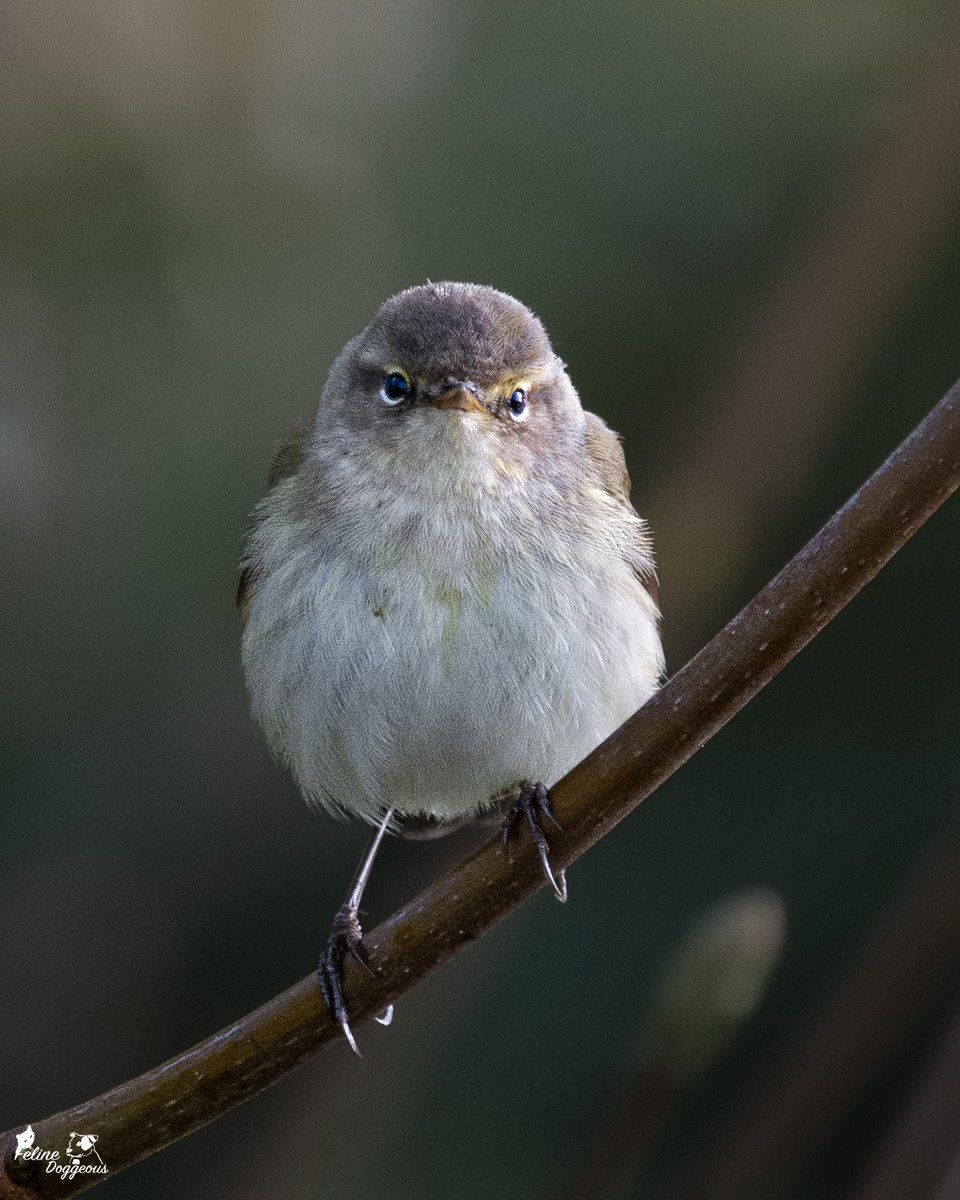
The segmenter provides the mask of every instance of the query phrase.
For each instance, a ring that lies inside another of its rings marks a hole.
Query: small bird
[[[525,818],[547,879],[559,900],[567,899],[564,872],[552,870],[543,822],[554,822],[548,789],[647,700],[658,687],[663,672],[657,581],[648,528],[629,503],[630,484],[619,439],[600,418],[585,410],[539,319],[519,301],[487,286],[446,282],[412,287],[388,299],[335,359],[314,416],[301,421],[274,451],[266,497],[254,509],[241,566],[238,605],[243,625],[243,664],[254,711],[275,756],[288,766],[308,802],[369,821],[376,829],[329,935],[319,966],[320,987],[332,1016],[356,1052],[340,980],[346,954],[366,964],[357,909],[384,832],[429,836],[474,820],[502,822],[504,845],[520,819]]]

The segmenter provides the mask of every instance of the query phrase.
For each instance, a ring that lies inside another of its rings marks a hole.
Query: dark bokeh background
[[[82,1100],[168,1057],[277,992],[310,970],[366,834],[306,810],[247,716],[233,599],[241,529],[262,488],[272,441],[316,401],[330,359],[389,293],[428,277],[485,281],[516,294],[541,314],[586,403],[624,433],[636,504],[658,535],[669,665],[675,670],[834,510],[960,374],[960,127],[950,64],[960,40],[955,4],[918,0],[768,3],[321,3],[33,2],[0,7],[0,219],[0,502],[3,511],[0,982],[0,1127],[21,1124]],[[755,1066],[782,1044],[956,806],[960,765],[960,503],[950,503],[843,615],[723,733],[573,871],[566,910],[543,894],[403,1001],[391,1030],[364,1027],[362,1063],[339,1047],[230,1116],[102,1187],[116,1197],[554,1197],[615,1100],[659,963],[689,921],[724,892],[762,882],[783,892],[790,926],[786,952],[765,1003],[726,1056],[686,1099],[636,1195],[660,1196],[716,1135],[718,1119],[749,1091]],[[925,1047],[924,1024],[793,1190],[813,1200],[842,1196],[860,1175]],[[408,896],[457,846],[389,844],[368,900],[372,920]]]

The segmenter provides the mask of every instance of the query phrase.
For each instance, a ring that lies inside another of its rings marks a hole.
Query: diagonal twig
[[[955,1006],[932,1058],[906,1102],[863,1185],[854,1192],[854,1200],[935,1200],[952,1175],[960,1145],[960,1114],[956,1101],[960,1088],[960,1015]]]
[[[918,427],[792,561],[646,705],[552,790],[553,804],[563,829],[550,838],[554,863],[566,867],[602,837],[687,760],[795,656],[880,569],[960,483],[960,385],[955,385]],[[33,1124],[37,1146],[64,1145],[71,1130],[86,1129],[99,1134],[98,1149],[112,1174],[206,1124],[310,1058],[338,1036],[312,975],[224,1030],[168,1062],[88,1102]],[[384,1008],[544,884],[534,848],[514,849],[511,863],[496,838],[440,877],[366,938],[376,975],[348,964],[345,982],[349,1008],[357,1025]],[[41,1163],[13,1163],[13,1131],[0,1136],[6,1175],[0,1175],[0,1198],[24,1200],[73,1194],[92,1184],[89,1175],[67,1179],[43,1172]]]
[[[577,1166],[561,1192],[565,1200],[610,1200],[634,1191],[662,1135],[684,1097],[725,1050],[762,1001],[782,953],[786,930],[786,912],[782,896],[770,888],[754,887],[725,896],[700,915],[673,946],[661,970],[653,998],[631,1052],[627,1050],[619,1056],[629,1064],[626,1077],[610,1089],[621,1092],[619,1104],[607,1114],[596,1114],[596,1132],[581,1148]]]
[[[716,576],[736,577],[772,521],[791,506],[844,414],[844,393],[873,362],[882,334],[897,318],[954,231],[944,214],[951,211],[960,181],[960,27],[954,14],[929,40],[937,60],[891,133],[808,248],[798,250],[796,262],[773,286],[736,360],[705,378],[710,402],[690,406],[697,417],[677,468],[657,489],[658,540],[668,554],[672,618],[687,630],[701,611],[716,611],[712,583]]]
[[[960,949],[960,907],[957,884],[960,873],[960,826],[955,821],[907,876],[893,898],[871,922],[856,951],[811,1003],[809,1015],[786,1033],[781,1048],[755,1073],[724,1117],[720,1134],[704,1155],[690,1155],[669,1193],[681,1200],[736,1200],[747,1195],[772,1200],[785,1194],[848,1117],[867,1089],[937,1000],[954,972]]]

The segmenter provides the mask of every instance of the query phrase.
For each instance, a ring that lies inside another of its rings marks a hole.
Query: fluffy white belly
[[[258,583],[245,631],[244,661],[255,712],[275,753],[288,764],[308,799],[374,821],[387,805],[403,813],[457,820],[478,810],[498,791],[525,777],[553,784],[651,696],[663,668],[653,606],[626,562],[589,560],[547,564],[524,556],[478,571],[438,571],[422,549],[408,560],[386,566],[333,553],[293,557]]]

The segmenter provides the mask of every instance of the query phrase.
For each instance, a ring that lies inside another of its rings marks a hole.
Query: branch
[[[736,575],[776,514],[790,507],[841,419],[843,394],[876,359],[871,353],[954,229],[944,218],[960,185],[960,29],[953,14],[929,41],[937,57],[948,47],[892,135],[878,147],[872,163],[809,248],[799,251],[796,263],[770,290],[736,362],[730,362],[721,377],[708,373],[706,385],[709,402],[690,405],[696,419],[676,471],[658,490],[658,539],[669,555],[671,588],[685,637],[692,619],[705,610],[716,612],[715,580],[718,575]],[[784,427],[792,429],[789,441],[780,436]]]
[[[824,528],[719,634],[650,701],[552,790],[552,801],[564,829],[550,836],[553,862],[566,867],[599,840],[686,761],[795,656],[883,566],[960,483],[960,387],[959,383]],[[38,1147],[62,1146],[73,1129],[98,1133],[98,1149],[112,1174],[209,1122],[272,1083],[339,1037],[311,975],[241,1020],[170,1061],[90,1101],[33,1124]],[[443,875],[365,938],[377,974],[347,964],[344,987],[355,1025],[372,1016],[494,924],[545,883],[535,853],[516,851],[512,862],[495,839]],[[13,1163],[13,1131],[0,1138],[8,1178],[0,1177],[0,1197],[24,1199],[72,1195],[90,1185],[90,1175],[69,1180],[42,1172],[42,1163]]]
[[[668,1123],[684,1096],[722,1054],[764,998],[771,977],[780,959],[786,932],[785,902],[779,893],[768,888],[750,888],[722,898],[698,918],[674,945],[661,971],[651,1008],[633,1041],[635,1048],[619,1055],[630,1067],[628,1076],[610,1089],[623,1092],[618,1107],[597,1121],[597,1131],[562,1194],[569,1200],[610,1200],[633,1191]]]
[[[956,1101],[960,1086],[960,1013],[954,1011],[921,1080],[907,1101],[895,1127],[882,1149],[879,1157],[863,1187],[855,1193],[855,1200],[925,1200],[942,1194],[941,1187],[952,1173],[960,1145],[960,1113]]]
[[[788,1191],[841,1126],[888,1061],[899,1052],[952,977],[960,948],[960,825],[955,824],[934,839],[934,847],[906,877],[893,898],[871,922],[852,957],[811,1001],[808,1014],[784,1034],[782,1047],[740,1089],[743,1098],[724,1115],[721,1133],[705,1155],[691,1155],[669,1192],[681,1200],[737,1200],[745,1195],[774,1200]]]

